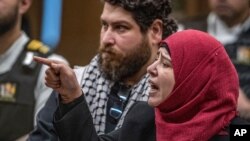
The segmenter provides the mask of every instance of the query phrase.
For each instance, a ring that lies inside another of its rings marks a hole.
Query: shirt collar
[[[250,28],[250,17],[243,23],[241,23],[232,27],[228,27],[215,13],[211,12],[208,17],[207,24],[208,22],[208,33],[209,33],[215,37],[217,39],[223,44],[227,44],[235,42],[238,38],[239,34],[245,31]]]

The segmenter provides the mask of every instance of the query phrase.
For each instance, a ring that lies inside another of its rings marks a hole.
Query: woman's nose
[[[158,60],[154,61],[151,65],[148,66],[147,71],[151,76],[156,75],[157,74],[157,70],[156,67],[158,63]]]

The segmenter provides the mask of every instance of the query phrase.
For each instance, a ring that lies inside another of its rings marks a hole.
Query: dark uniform
[[[40,42],[36,40],[31,40],[26,46],[20,54],[13,66],[11,70],[3,74],[0,74],[0,141],[12,141],[28,133],[33,129],[35,100],[34,95],[34,90],[36,86],[37,81],[41,66],[32,60],[34,55],[38,56],[47,57],[51,53],[48,47],[44,45]]]

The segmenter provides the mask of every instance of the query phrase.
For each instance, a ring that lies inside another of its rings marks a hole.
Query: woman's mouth
[[[159,90],[159,89],[158,85],[155,84],[157,83],[155,83],[151,80],[149,80],[150,87],[149,96],[151,96]]]

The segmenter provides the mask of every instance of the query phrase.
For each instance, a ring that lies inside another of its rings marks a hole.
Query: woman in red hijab
[[[175,33],[165,40],[162,43],[158,53],[158,58],[153,64],[148,67],[148,71],[150,75],[150,79],[151,89],[149,93],[149,105],[156,107],[155,111],[156,133],[157,141],[208,141],[216,135],[223,135],[228,134],[225,129],[226,129],[232,119],[236,117],[236,104],[239,90],[238,77],[235,69],[222,45],[212,37],[206,33],[194,30],[187,30]]]

